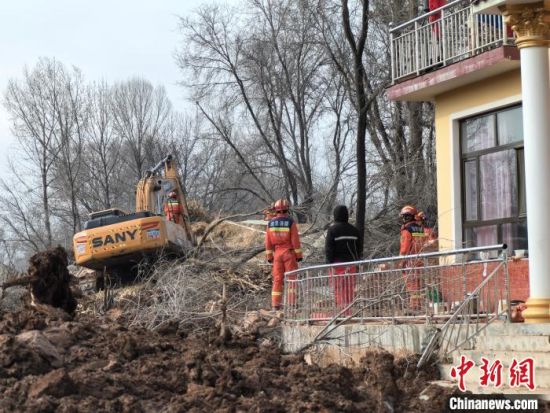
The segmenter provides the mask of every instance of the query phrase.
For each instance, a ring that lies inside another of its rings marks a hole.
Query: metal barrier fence
[[[439,8],[400,25],[390,30],[392,71],[392,82],[413,75],[418,75],[432,67],[450,64],[504,44],[513,44],[513,38],[509,38],[507,28],[501,16],[497,15],[474,14],[471,2],[466,0],[458,0],[449,3]]]
[[[338,320],[342,321],[353,320],[362,322],[399,319],[410,320],[430,318],[443,324],[468,301],[469,316],[479,320],[493,316],[509,309],[509,279],[506,254],[506,245],[491,246],[440,252],[369,260],[347,263],[313,266],[285,273],[284,300],[284,316],[288,322],[322,322]],[[477,289],[483,283],[484,289]]]
[[[507,268],[507,262],[504,255],[503,261],[488,274],[476,288],[466,297],[443,326],[435,331],[418,362],[418,368],[430,360],[448,358],[456,350],[465,345],[471,345],[471,341],[492,322],[499,319],[510,321],[509,280]]]

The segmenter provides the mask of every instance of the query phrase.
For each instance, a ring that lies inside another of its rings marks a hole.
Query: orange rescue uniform
[[[416,220],[405,224],[401,226],[400,249],[400,255],[412,255],[421,253],[426,245],[427,236],[422,226]],[[424,266],[422,261],[414,259],[402,264],[410,270],[404,272],[404,277],[407,291],[410,297],[410,305],[412,310],[421,310],[422,298],[421,292],[422,286],[422,282],[420,274],[411,268]]]
[[[400,248],[400,255],[412,255],[421,253],[425,245],[427,235],[424,228],[417,221],[413,221],[402,225],[401,229]]]
[[[277,308],[281,308],[284,282],[284,273],[298,268],[297,260],[302,260],[302,254],[299,235],[297,226],[291,217],[286,214],[279,213],[268,222],[265,239],[266,258],[269,262],[273,262],[272,277],[273,275],[272,294],[272,307]],[[287,304],[291,305],[295,305],[295,295],[294,286],[290,285],[288,289],[287,300]]]
[[[164,211],[167,218],[167,220],[180,224],[182,223],[183,209],[181,205],[177,200],[173,199],[168,199],[164,207]]]

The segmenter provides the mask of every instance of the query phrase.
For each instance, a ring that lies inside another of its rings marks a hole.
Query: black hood
[[[347,207],[344,205],[339,205],[337,206],[336,206],[333,213],[334,213],[334,221],[337,222],[348,222],[349,217],[349,213]]]

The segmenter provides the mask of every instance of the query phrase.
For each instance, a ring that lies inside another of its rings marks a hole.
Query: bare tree
[[[339,126],[326,133],[327,113],[334,109],[328,102],[328,91],[339,90],[327,75],[328,69],[323,49],[318,42],[313,41],[315,29],[313,11],[301,2],[253,0],[249,2],[249,18],[240,18],[234,11],[216,6],[201,7],[193,20],[182,19],[182,30],[186,39],[186,47],[178,54],[178,65],[185,71],[190,71],[194,82],[189,84],[203,114],[217,135],[233,150],[245,172],[255,184],[255,188],[247,187],[248,191],[254,190],[256,197],[265,202],[284,195],[309,212],[319,187],[314,176],[323,177],[321,169],[315,170],[315,166],[333,160],[328,156],[317,159],[316,147],[325,147],[324,139],[333,136]],[[341,111],[330,116],[340,117]],[[343,142],[337,138],[333,143]]]
[[[9,237],[9,232],[4,229],[0,229],[0,283],[6,281],[7,276],[12,275],[17,269],[18,260],[21,250],[20,242]]]
[[[360,0],[356,6],[350,9],[348,0],[341,0],[339,11],[341,16],[340,30],[336,30],[332,27],[335,23],[335,13],[339,9],[330,1],[318,3],[318,9],[321,13],[320,28],[328,52],[335,67],[344,78],[356,115],[356,126],[355,151],[357,175],[356,224],[362,236],[364,237],[366,196],[366,146],[365,142],[367,133],[367,112],[372,98],[368,93],[365,83],[366,73],[364,60],[369,28],[369,0]],[[342,37],[345,39],[347,46],[341,41]]]
[[[25,67],[22,80],[11,79],[8,83],[5,95],[4,104],[12,120],[12,131],[18,139],[23,158],[32,166],[30,179],[37,178],[40,188],[40,204],[45,234],[44,246],[51,246],[53,241],[51,218],[51,188],[53,167],[59,155],[59,143],[56,137],[57,127],[55,102],[61,92],[60,73],[63,69],[62,65],[55,60],[42,58],[31,72]],[[13,173],[19,173],[16,168]]]
[[[192,118],[176,112],[171,115],[164,133],[164,143],[178,161],[182,183],[187,196],[198,201],[210,211],[219,210],[223,202],[220,198],[220,188],[227,177],[232,175],[233,157],[228,148],[220,144],[219,138],[210,136],[202,127],[202,117],[197,115]]]
[[[44,231],[43,222],[43,210],[35,211],[34,205],[37,198],[30,187],[22,180],[16,179],[8,183],[4,181],[1,182],[1,187],[3,194],[0,198],[0,205],[3,212],[0,216],[0,220],[8,231],[10,238],[14,241],[23,243],[29,249],[35,252],[48,247],[51,243]],[[20,169],[16,169],[16,173],[19,173]]]
[[[115,131],[125,144],[129,155],[126,159],[135,176],[139,181],[147,165],[151,165],[157,160],[152,150],[171,111],[171,104],[167,97],[164,87],[153,87],[150,82],[139,78],[135,78],[115,85],[113,91],[112,104],[114,127]]]
[[[55,121],[57,125],[55,132],[56,145],[59,149],[57,160],[54,164],[54,184],[57,202],[56,209],[60,210],[55,214],[63,218],[67,215],[72,234],[81,228],[81,221],[78,201],[80,192],[83,185],[82,168],[83,140],[86,133],[88,118],[88,103],[86,92],[81,73],[77,68],[69,72],[62,67],[59,73],[60,90],[53,98],[53,105],[55,113]],[[68,213],[64,212],[63,204],[68,203]]]
[[[86,178],[84,182],[85,197],[83,196],[81,202],[89,212],[101,209],[107,209],[122,201],[120,193],[123,189],[120,184],[122,165],[120,161],[122,147],[122,140],[114,131],[112,105],[112,96],[111,87],[104,82],[99,82],[89,87],[89,118],[84,153],[84,167]]]
[[[319,0],[313,2],[317,9],[319,34],[335,69],[341,78],[353,105],[355,122],[357,172],[356,199],[357,209],[356,214],[358,228],[369,226],[369,235],[376,231],[380,234],[397,232],[394,227],[396,208],[404,203],[431,205],[431,199],[435,199],[433,187],[426,185],[433,175],[433,132],[431,128],[432,112],[428,104],[416,103],[405,104],[389,102],[383,92],[391,83],[389,67],[391,66],[389,36],[390,23],[412,17],[418,9],[418,2],[414,0],[402,0],[390,3],[370,0]],[[365,245],[375,247],[378,251],[379,237],[375,236],[372,240],[366,240]]]

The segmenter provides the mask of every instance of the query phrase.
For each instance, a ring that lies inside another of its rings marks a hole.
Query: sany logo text
[[[127,241],[127,239],[134,240],[137,229],[130,231],[125,231],[118,233],[114,233],[114,236],[109,234],[104,237],[97,237],[92,239],[92,247],[95,248],[103,246],[110,244],[114,244]]]

